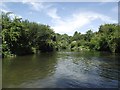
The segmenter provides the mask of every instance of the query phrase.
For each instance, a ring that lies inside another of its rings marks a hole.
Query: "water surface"
[[[118,86],[118,60],[120,60],[119,54],[113,54],[102,52],[64,52],[66,51],[62,52],[46,53],[35,55],[31,55],[13,58],[10,59],[10,58],[3,59],[3,88],[117,88]]]

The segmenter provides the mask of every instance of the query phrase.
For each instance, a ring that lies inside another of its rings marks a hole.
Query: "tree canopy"
[[[73,36],[70,36],[66,34],[63,34],[55,33],[53,29],[48,25],[39,24],[35,22],[29,22],[28,20],[24,20],[21,18],[16,17],[12,18],[8,17],[10,13],[2,13],[1,15],[0,22],[1,24],[0,29],[1,31],[0,35],[2,38],[2,53],[3,57],[14,55],[24,55],[31,54],[39,52],[48,52],[57,50],[68,49],[74,51],[89,50],[106,51],[116,53],[120,53],[120,34],[119,30],[120,26],[116,24],[105,24],[100,26],[98,32],[94,32],[91,30],[89,30],[85,33],[87,34],[81,34],[80,32],[76,31]]]

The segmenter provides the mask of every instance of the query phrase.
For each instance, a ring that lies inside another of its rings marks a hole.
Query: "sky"
[[[21,2],[12,2],[14,1],[8,2],[0,2],[0,10],[4,12],[6,12],[10,11],[14,13],[10,16],[12,17],[16,15],[17,16],[21,18],[23,18],[23,20],[27,19],[32,22],[35,22],[43,24],[50,25],[53,30],[57,33],[64,34],[73,35],[75,31],[81,32],[83,35],[86,31],[90,30],[94,31],[92,32],[98,31],[100,25],[102,25],[108,23],[118,23],[118,2],[112,2],[112,0],[107,0],[108,2],[70,2],[32,2],[29,0],[21,0]]]

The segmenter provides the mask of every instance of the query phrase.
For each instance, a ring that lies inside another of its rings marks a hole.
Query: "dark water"
[[[58,52],[56,53],[46,53],[38,55],[33,55],[6,59],[3,60],[3,88],[114,88],[118,87],[118,60],[120,60],[120,58],[118,54],[103,53],[95,52]]]

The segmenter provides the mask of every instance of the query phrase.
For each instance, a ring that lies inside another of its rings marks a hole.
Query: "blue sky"
[[[83,33],[90,29],[94,31],[98,31],[98,29],[101,24],[110,23],[117,23],[118,21],[118,3],[116,2],[29,2],[24,1],[20,2],[1,2],[0,9],[1,10],[5,12],[11,11],[13,12],[12,16],[16,15],[23,18],[24,19],[28,19],[29,21],[33,21],[39,23],[46,24],[50,25],[53,30],[57,33],[61,33],[62,34],[66,33],[70,35],[74,35],[72,34],[76,31]]]

